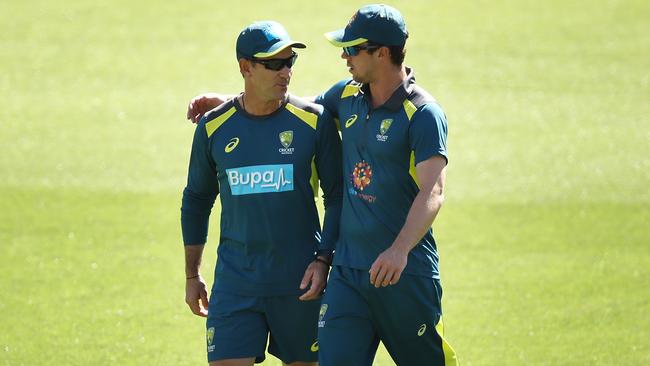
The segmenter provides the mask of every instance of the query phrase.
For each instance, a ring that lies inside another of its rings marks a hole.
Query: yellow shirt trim
[[[206,131],[208,136],[208,138],[228,119],[236,112],[236,109],[233,105],[233,107],[223,114],[213,120],[210,121],[205,124]]]
[[[404,108],[406,113],[409,120],[410,121],[414,113],[416,112],[417,108],[412,102],[407,99],[403,103]]]
[[[301,109],[289,103],[287,103],[285,108],[304,122],[308,124],[312,129],[316,130],[318,116],[315,114]]]

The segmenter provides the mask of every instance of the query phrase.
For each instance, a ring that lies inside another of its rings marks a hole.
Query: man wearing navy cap
[[[342,197],[341,154],[340,140],[332,117],[322,106],[305,101],[287,93],[297,55],[292,48],[305,48],[304,43],[293,41],[279,23],[267,21],[253,23],[241,32],[237,40],[236,53],[245,91],[205,114],[197,125],[192,146],[187,185],[183,194],[181,219],[186,261],[186,301],[193,313],[206,318],[208,360],[212,366],[249,366],[263,361],[268,338],[268,351],[287,365],[315,365],[318,356],[317,329],[320,296],[324,288],[338,232]],[[206,285],[199,272],[203,249],[207,238],[209,216],[217,194],[221,200],[220,234],[214,284],[208,302]],[[314,199],[319,183],[324,196],[325,215],[322,231]]]
[[[437,248],[431,226],[442,204],[447,160],[447,122],[444,113],[433,97],[416,85],[413,71],[403,65],[408,34],[402,15],[395,9],[386,5],[369,5],[358,10],[345,28],[326,34],[326,38],[335,46],[343,49],[341,56],[346,62],[353,79],[339,82],[315,100],[339,119],[343,143],[344,196],[340,233],[326,294],[323,298],[319,322],[320,365],[371,365],[379,342],[383,342],[394,361],[399,365],[457,365],[455,353],[443,337],[441,301],[442,291],[439,278]]]
[[[338,119],[343,143],[344,194],[339,237],[326,293],[322,301],[318,322],[321,366],[355,365],[372,365],[379,342],[383,342],[394,361],[399,365],[457,365],[456,354],[443,337],[441,300],[442,292],[438,267],[438,253],[431,226],[442,205],[447,161],[447,121],[444,113],[433,97],[416,85],[413,70],[403,65],[408,34],[402,15],[389,5],[366,5],[356,12],[345,28],[326,34],[326,38],[334,45],[342,48],[342,55],[353,78],[339,82],[315,100]],[[188,110],[188,119],[200,114],[203,104],[219,103],[218,97],[200,96],[193,99]]]

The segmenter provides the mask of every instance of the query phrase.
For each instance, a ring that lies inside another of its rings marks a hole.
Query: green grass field
[[[348,74],[338,53],[321,34],[343,26],[362,1],[295,2],[291,1],[255,2],[247,7],[210,1],[169,2],[139,1],[4,1],[0,8],[0,365],[205,365],[204,323],[184,305],[184,279],[179,210],[193,128],[183,117],[189,97],[208,90],[236,92],[243,87],[233,52],[237,32],[253,20],[274,19],[283,23],[294,37],[308,43],[294,70],[292,93],[312,96]],[[434,225],[440,245],[447,337],[464,365],[650,365],[650,152],[650,4],[646,1],[455,1],[392,2],[404,13],[411,35],[406,63],[415,68],[419,83],[437,97],[448,115],[450,159],[445,207]],[[211,281],[218,230],[214,219],[203,272]],[[374,364],[393,365],[383,348]],[[271,356],[263,365],[281,364]]]

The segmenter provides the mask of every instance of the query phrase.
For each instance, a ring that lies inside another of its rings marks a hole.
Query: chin
[[[281,100],[285,99],[288,93],[288,91],[286,87],[285,90],[277,93],[274,95],[276,95],[276,99]]]
[[[364,83],[366,82],[365,79],[364,79],[358,75],[352,74],[352,76],[353,80],[360,83]]]

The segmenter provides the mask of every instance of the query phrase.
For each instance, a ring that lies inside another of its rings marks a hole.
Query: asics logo
[[[427,324],[422,324],[419,329],[417,333],[418,336],[422,336],[426,331],[427,326],[425,325]]]
[[[237,146],[239,142],[239,138],[237,137],[233,137],[225,147],[224,150],[227,153],[229,153],[233,151]]]
[[[354,114],[347,120],[346,120],[345,124],[345,128],[349,128],[350,126],[354,124],[358,117],[356,114]]]

